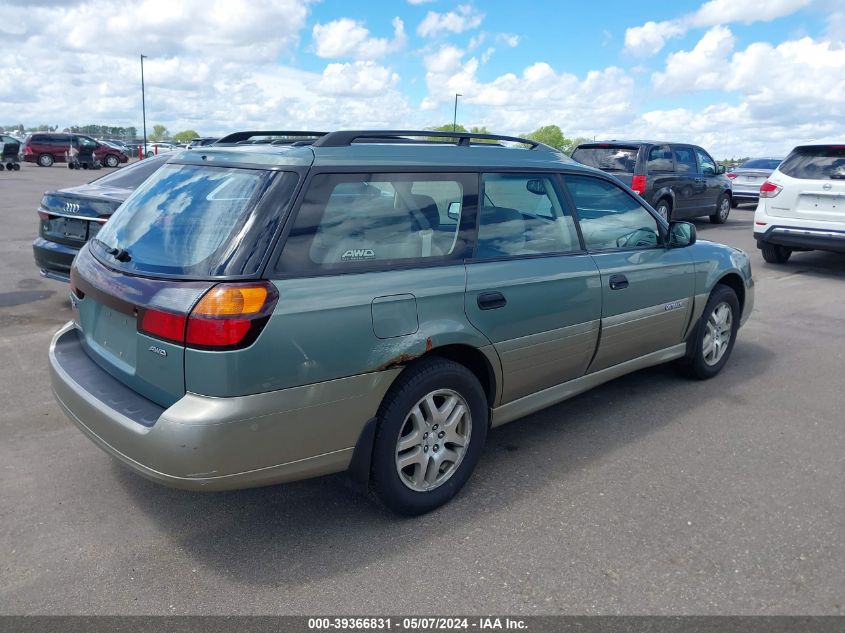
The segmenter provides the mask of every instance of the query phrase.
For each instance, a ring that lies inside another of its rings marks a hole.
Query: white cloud
[[[695,90],[714,89],[723,86],[726,82],[726,76],[732,71],[724,66],[728,56],[734,48],[734,38],[728,27],[718,26],[708,31],[691,51],[680,51],[670,54],[667,58],[665,72],[652,74],[652,84],[662,94],[680,93]]]
[[[518,46],[521,37],[515,34],[505,33],[499,33],[496,37],[496,41],[505,45],[512,48]]]
[[[642,25],[628,28],[625,33],[625,50],[633,55],[642,57],[657,54],[666,44],[669,39],[682,36],[691,28],[703,28],[737,22],[749,24],[755,22],[766,22],[789,15],[809,5],[812,0],[769,0],[762,6],[758,0],[709,0],[695,11],[676,19],[658,22],[649,21]]]
[[[605,126],[635,118],[633,104],[634,82],[623,70],[614,67],[589,72],[583,79],[569,73],[559,73],[548,63],[538,62],[527,67],[519,74],[505,73],[488,82],[479,79],[478,72],[483,60],[474,57],[464,60],[465,52],[451,45],[444,45],[424,59],[428,94],[422,104],[423,110],[444,111],[453,100],[456,92],[462,94],[462,108],[484,113],[474,124],[485,125],[497,131],[516,133],[534,129],[543,124],[557,122],[565,127],[569,135],[586,127],[595,132]]]
[[[403,22],[399,17],[395,17],[392,22],[394,33],[392,41],[385,38],[371,38],[368,29],[360,22],[346,17],[323,24],[315,24],[312,32],[316,53],[319,57],[328,58],[350,57],[363,60],[373,60],[402,49],[406,42]]]
[[[387,68],[370,61],[358,61],[351,63],[337,63],[329,64],[324,70],[318,86],[318,91],[324,94],[336,96],[375,96],[395,87],[399,80],[398,75]]]
[[[656,54],[663,48],[668,39],[682,35],[686,30],[676,21],[667,21],[659,22],[649,21],[642,25],[626,29],[625,36],[625,50],[637,56],[647,56]]]
[[[407,0],[409,4],[414,5],[420,5],[430,3],[435,1],[437,0]]]
[[[441,36],[450,33],[460,33],[480,26],[484,18],[484,14],[478,11],[468,4],[458,6],[457,11],[451,11],[447,13],[441,13],[429,11],[418,27],[417,32],[420,36],[427,37]]]
[[[139,51],[145,54],[147,124],[162,123],[173,132],[190,127],[209,135],[238,129],[275,127],[281,122],[292,128],[390,126],[415,116],[398,87],[399,77],[390,69],[363,61],[328,65],[322,73],[307,72],[278,62],[298,45],[309,11],[308,1],[284,0],[268,3],[239,0],[152,0],[105,3],[93,0],[79,0],[74,4],[0,4],[0,36],[9,49],[0,70],[0,123],[67,125],[93,123],[141,127]]]

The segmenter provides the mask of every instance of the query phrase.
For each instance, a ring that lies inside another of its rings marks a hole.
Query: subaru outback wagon
[[[143,476],[180,488],[218,490],[272,484],[343,471],[398,513],[419,514],[445,503],[467,482],[480,456],[489,429],[535,412],[623,374],[673,360],[694,377],[711,378],[723,368],[754,302],[749,258],[740,250],[697,240],[693,224],[665,221],[611,175],[579,165],[544,144],[510,137],[429,132],[341,131],[298,143],[190,149],[167,163],[133,193],[77,257],[71,271],[72,320],[55,335],[49,353],[53,387],[60,406],[92,441]]]

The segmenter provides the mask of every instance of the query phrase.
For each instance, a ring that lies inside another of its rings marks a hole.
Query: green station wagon
[[[278,483],[344,471],[396,513],[419,514],[445,503],[466,483],[479,459],[488,430],[564,400],[611,379],[648,366],[674,361],[695,378],[712,378],[728,361],[739,328],[753,308],[753,284],[748,257],[741,250],[697,240],[693,224],[666,221],[612,175],[579,164],[535,141],[509,137],[428,132],[338,131],[299,141],[289,132],[281,142],[242,146],[225,142],[180,153],[135,191],[77,256],[70,275],[74,319],[55,335],[49,353],[53,388],[60,406],[91,440],[138,473],[161,483],[191,490],[223,490]]]

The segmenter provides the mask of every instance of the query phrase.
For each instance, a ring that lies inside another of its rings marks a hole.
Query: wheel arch
[[[727,286],[733,290],[737,296],[740,308],[740,317],[744,315],[746,292],[745,284],[741,276],[735,272],[728,272],[718,279],[711,290],[711,293],[716,286],[721,285]]]

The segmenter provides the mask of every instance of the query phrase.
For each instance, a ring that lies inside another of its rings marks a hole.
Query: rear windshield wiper
[[[105,252],[113,257],[118,261],[123,262],[127,262],[131,260],[131,256],[128,250],[109,246],[104,242],[95,238],[93,241],[101,245]]]

